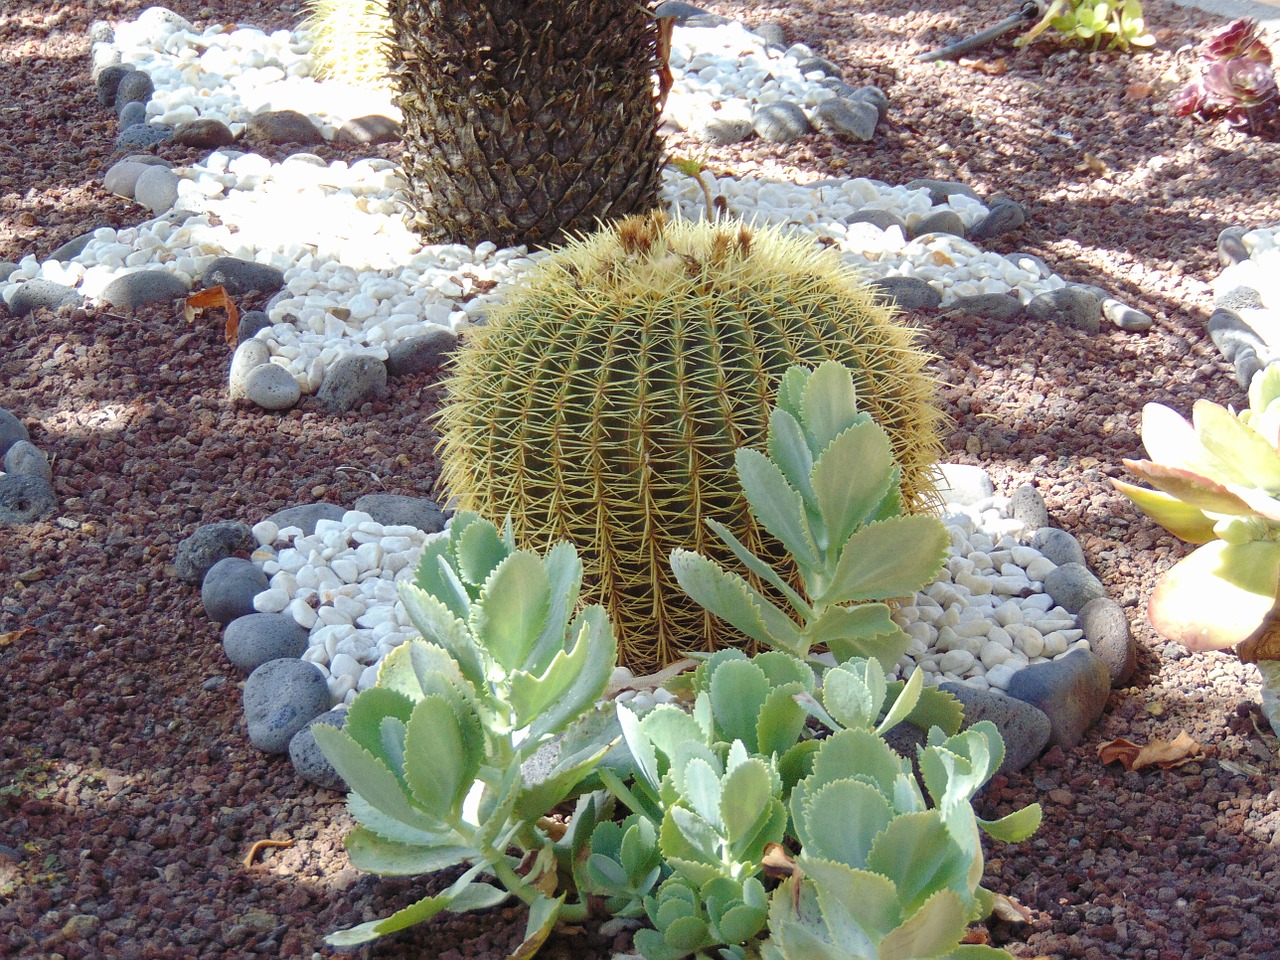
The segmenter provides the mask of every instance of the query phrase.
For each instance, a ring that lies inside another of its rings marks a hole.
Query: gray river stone
[[[243,522],[227,520],[201,525],[179,543],[176,550],[174,563],[176,575],[183,581],[194,583],[202,583],[211,568],[221,560],[241,554],[251,553],[258,545],[250,527]]]
[[[319,502],[285,508],[265,518],[282,529],[289,527],[298,527],[306,537],[314,534],[317,522],[322,519],[340,521],[347,511],[344,507],[331,503]]]
[[[347,706],[340,704],[310,721],[290,739],[288,752],[296,773],[305,780],[325,789],[341,792],[347,790],[347,785],[317,745],[313,730],[318,723],[343,729],[347,715]]]
[[[1080,626],[1094,653],[1108,666],[1112,688],[1121,688],[1128,684],[1136,668],[1137,662],[1137,650],[1127,615],[1119,604],[1107,597],[1093,599],[1082,607],[1078,614]]]
[[[1021,770],[1038,757],[1048,744],[1052,729],[1050,717],[1041,709],[1025,701],[963,683],[945,682],[940,685],[940,689],[955,696],[964,707],[964,728],[984,720],[992,722],[1000,731],[1005,747],[1005,756],[997,772],[1007,774]]]
[[[1077,649],[1058,659],[1025,667],[1014,674],[1009,683],[1007,693],[1043,711],[1050,718],[1051,730],[1048,745],[1069,749],[1079,744],[1086,730],[1100,717],[1111,691],[1111,676],[1106,664],[1089,650]]]
[[[370,493],[362,496],[355,501],[354,509],[366,513],[375,521],[384,525],[410,525],[429,533],[436,533],[443,529],[446,514],[436,502],[428,498],[386,493]]]
[[[869,286],[906,311],[937,308],[941,304],[942,296],[924,280],[914,277],[889,276],[872,281]]]
[[[51,464],[46,454],[28,440],[18,440],[8,447],[3,456],[3,469],[6,474],[37,477],[51,483],[53,476]]]
[[[261,569],[250,560],[236,557],[227,557],[215,563],[208,571],[203,580],[201,592],[202,602],[207,615],[215,622],[225,625],[240,617],[254,613],[253,598],[268,587],[268,579]]]
[[[15,526],[33,522],[53,512],[57,504],[55,493],[49,481],[42,477],[13,474],[0,475],[0,526]]]
[[[1078,613],[1088,602],[1106,596],[1105,588],[1101,582],[1085,565],[1078,563],[1066,563],[1058,566],[1047,574],[1043,582],[1045,592],[1049,594],[1055,603],[1071,613]]]
[[[308,646],[309,631],[297,623],[292,616],[282,613],[253,613],[238,618],[226,625],[223,634],[223,648],[229,660],[243,671],[250,672],[265,663],[282,658],[300,658]]]
[[[315,665],[299,659],[286,658],[269,661],[256,668],[244,682],[243,703],[249,738],[255,747],[267,753],[285,753],[292,737],[312,720],[333,707],[325,676]]]

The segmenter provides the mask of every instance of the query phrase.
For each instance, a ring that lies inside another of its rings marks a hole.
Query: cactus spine
[[[912,333],[831,253],[780,232],[733,223],[671,222],[659,213],[622,220],[614,228],[571,242],[533,268],[525,281],[458,352],[441,421],[442,484],[460,507],[498,520],[510,515],[518,539],[534,546],[565,538],[579,547],[590,584],[584,599],[605,605],[618,632],[621,661],[639,672],[668,663],[686,650],[709,649],[742,641],[679,590],[667,559],[676,546],[728,560],[727,550],[706,527],[707,518],[725,523],[750,550],[776,564],[786,552],[757,527],[740,492],[733,466],[735,449],[761,443],[780,378],[790,366],[836,359],[853,368],[859,404],[883,426],[892,441],[908,506],[920,507],[934,496],[932,467],[941,448],[927,355],[914,346]]]

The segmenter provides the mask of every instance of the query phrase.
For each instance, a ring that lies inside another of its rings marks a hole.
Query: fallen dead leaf
[[[33,632],[33,628],[29,627],[24,627],[19,629],[0,634],[0,647],[5,647]]]
[[[789,877],[797,872],[796,861],[790,856],[782,845],[777,843],[767,843],[762,859],[762,866],[766,876],[774,878],[782,878]]]
[[[1085,153],[1082,162],[1075,165],[1073,169],[1079,172],[1089,172],[1099,176],[1104,176],[1111,172],[1107,164],[1097,157],[1090,153]]]
[[[216,286],[196,292],[185,299],[184,315],[189,322],[195,321],[198,311],[213,308],[220,308],[226,312],[225,341],[228,345],[234,345],[237,337],[239,318],[238,310],[223,286]]]
[[[1030,922],[1034,919],[1032,912],[1026,907],[1013,898],[1002,894],[994,894],[993,915],[1003,921],[1017,923]]]
[[[1153,740],[1144,747],[1122,738],[1098,746],[1099,757],[1104,764],[1120,762],[1129,772],[1151,766],[1156,766],[1162,769],[1170,769],[1203,758],[1205,754],[1205,747],[1196,741],[1184,729],[1173,741]]]
[[[977,59],[961,58],[957,61],[959,65],[987,75],[995,76],[1005,74],[1008,69],[1007,61],[1003,56],[990,61]]]
[[[1126,98],[1132,100],[1140,100],[1149,98],[1154,92],[1154,87],[1147,83],[1137,82],[1129,85],[1126,89]]]
[[[1259,776],[1263,774],[1262,769],[1252,764],[1243,762],[1236,762],[1225,759],[1219,759],[1218,764],[1220,767],[1228,772],[1236,775]]]

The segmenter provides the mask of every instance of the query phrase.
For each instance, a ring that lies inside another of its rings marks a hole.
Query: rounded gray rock
[[[400,377],[438,369],[448,358],[457,345],[458,337],[452,330],[442,327],[428,330],[425,334],[403,340],[389,347],[385,366],[389,377]]]
[[[266,312],[254,310],[242,313],[237,330],[237,341],[239,345],[254,339],[257,333],[273,325]]]
[[[689,134],[700,141],[723,146],[741,142],[753,133],[753,123],[750,118],[713,112],[702,116],[693,122],[688,129]]]
[[[243,703],[249,738],[255,747],[267,753],[285,753],[294,735],[312,720],[332,708],[332,701],[324,675],[316,665],[297,659],[277,659],[261,665],[248,676],[243,689]]]
[[[712,15],[708,11],[695,5],[675,0],[666,0],[658,4],[652,14],[658,18],[674,18],[678,25],[690,19]]]
[[[786,38],[785,31],[782,25],[776,22],[769,21],[757,25],[752,31],[768,45],[786,48]]]
[[[1130,624],[1123,608],[1110,598],[1102,597],[1088,602],[1078,613],[1081,628],[1093,651],[1107,666],[1113,688],[1125,687],[1132,677],[1137,664],[1137,649],[1132,637]]]
[[[230,399],[235,400],[247,397],[246,383],[248,376],[253,369],[270,362],[270,351],[262,340],[252,339],[240,343],[232,357],[229,367],[228,380],[228,390]]]
[[[93,232],[89,231],[62,244],[49,253],[48,259],[64,263],[72,260],[83,252],[93,238]]]
[[[350,119],[338,130],[335,138],[336,143],[350,145],[378,145],[398,142],[402,135],[402,128],[400,123],[388,116],[373,114]]]
[[[941,303],[941,294],[925,281],[915,277],[889,276],[872,281],[869,286],[906,311],[924,308],[929,309],[938,307]]]
[[[1078,613],[1089,602],[1106,596],[1105,588],[1101,582],[1087,567],[1079,563],[1066,563],[1058,566],[1047,574],[1043,582],[1045,592],[1049,594],[1055,603],[1073,614]]]
[[[151,97],[154,91],[154,84],[149,74],[144,71],[134,69],[127,72],[121,77],[117,85],[113,102],[117,108],[123,103],[135,102],[146,103]]]
[[[218,257],[209,265],[199,283],[201,290],[216,286],[223,286],[230,297],[240,297],[254,290],[271,297],[285,285],[283,271],[269,265],[232,257]]]
[[[24,424],[7,409],[0,408],[0,455],[6,453],[11,446],[19,441],[29,441],[30,437],[28,430]]]
[[[1066,531],[1052,527],[1043,527],[1034,533],[1030,545],[1056,565],[1063,565],[1073,563],[1085,565],[1086,559],[1082,548],[1076,538]]]
[[[164,269],[145,269],[120,276],[110,282],[101,293],[101,300],[119,309],[134,309],[149,303],[170,302],[187,296],[189,289],[185,281]]]
[[[869,223],[884,231],[897,226],[905,236],[907,229],[905,221],[897,215],[889,211],[878,209],[864,209],[851,215],[846,219],[849,226],[858,223]],[[917,279],[915,278],[902,278],[906,279]],[[941,299],[939,295],[939,304]]]
[[[969,235],[972,239],[985,240],[1020,229],[1027,221],[1025,209],[1014,201],[1006,200],[990,204],[988,215],[972,227]]]
[[[48,480],[37,476],[26,476],[6,473],[0,476],[0,526],[14,526],[33,522],[53,512],[57,504],[55,492]]]
[[[908,189],[924,189],[929,191],[932,204],[937,205],[944,205],[949,197],[955,194],[960,194],[981,202],[981,198],[971,187],[962,183],[921,178],[910,181],[904,186]]]
[[[797,60],[796,65],[802,73],[807,73],[817,71],[828,77],[840,77],[842,73],[840,66],[827,58],[812,54],[801,57]]]
[[[295,377],[281,365],[268,362],[248,369],[243,381],[243,398],[266,410],[281,410],[293,408],[301,400],[301,388]]]
[[[116,102],[117,92],[121,82],[126,75],[136,69],[132,66],[118,63],[105,66],[98,71],[95,80],[96,93],[99,104],[105,108],[113,108]]]
[[[1070,749],[1080,742],[1086,730],[1101,716],[1111,690],[1110,674],[1106,664],[1090,651],[1077,649],[1058,659],[1025,667],[1014,674],[1009,683],[1008,694],[1037,708],[1049,717],[1051,729],[1048,745]]]
[[[146,123],[146,104],[136,101],[130,101],[120,105],[118,113],[118,129],[122,132],[133,126]]]
[[[934,233],[941,233],[961,237],[965,235],[964,222],[956,212],[950,209],[942,209],[929,214],[921,219],[910,231],[910,236],[915,239]]]
[[[1234,359],[1235,375],[1236,382],[1242,389],[1247,390],[1256,374],[1271,363],[1264,364],[1255,351],[1247,348],[1239,351]]]
[[[443,529],[446,514],[436,502],[428,498],[386,493],[365,494],[355,501],[354,509],[366,513],[376,522],[385,525],[410,525],[429,533],[436,533]]]
[[[948,303],[948,309],[988,319],[999,320],[1013,320],[1025,316],[1025,309],[1018,297],[1005,293],[989,293],[959,297]]]
[[[297,623],[292,616],[281,613],[253,613],[238,618],[226,625],[223,634],[223,648],[229,660],[240,669],[250,673],[263,664],[277,659],[300,658],[308,646],[309,631]]]
[[[810,120],[815,130],[828,135],[846,136],[865,142],[873,139],[881,115],[875,105],[862,100],[853,100],[836,97],[817,104],[810,113]]]
[[[788,142],[796,140],[810,132],[810,123],[803,110],[797,104],[779,101],[761,106],[755,111],[752,118],[753,129],[761,138],[774,142]]]
[[[248,120],[244,133],[249,139],[263,140],[272,144],[288,144],[317,145],[325,143],[322,133],[305,115],[293,110],[266,111],[254,116]]]
[[[148,166],[138,161],[129,159],[123,159],[112,165],[103,177],[103,183],[104,189],[113,194],[130,200],[134,199],[137,181]]]
[[[11,261],[0,261],[0,282],[8,281],[9,277],[19,269],[20,265]]]
[[[375,356],[348,354],[339,358],[328,368],[316,397],[332,412],[342,412],[352,410],[365,402],[385,395],[387,387],[387,370],[385,362]]]
[[[178,125],[174,132],[174,142],[186,146],[212,149],[230,145],[235,142],[235,135],[225,124],[214,118],[201,117]]]
[[[37,477],[51,483],[53,475],[48,456],[28,440],[22,439],[11,444],[3,454],[3,469],[6,474]]]
[[[1217,240],[1217,250],[1220,261],[1223,266],[1229,266],[1250,259],[1250,254],[1243,242],[1244,235],[1249,232],[1246,228],[1239,226],[1230,226],[1221,231]]]
[[[254,613],[253,598],[268,587],[268,579],[261,569],[249,560],[236,557],[227,557],[216,562],[208,571],[203,580],[201,591],[202,602],[207,615],[215,622],[224,625],[239,617]]]
[[[961,683],[945,682],[940,685],[941,690],[956,697],[964,708],[963,729],[983,720],[991,722],[998,728],[1004,742],[1005,756],[997,772],[1004,774],[1014,773],[1026,767],[1042,753],[1049,741],[1052,731],[1051,719],[1043,710],[1023,700]]]
[[[174,564],[176,575],[185,582],[201,583],[214,565],[227,558],[250,553],[256,548],[257,542],[249,525],[238,521],[220,521],[200,526],[177,545]]]
[[[1022,484],[1015,490],[1010,499],[1010,511],[1013,518],[1022,521],[1027,531],[1036,531],[1049,526],[1049,517],[1045,501],[1037,489],[1032,484]]]
[[[123,130],[117,137],[115,143],[115,148],[117,152],[153,146],[171,140],[175,129],[171,125],[156,123],[140,123],[131,126]]]
[[[345,507],[325,502],[319,502],[285,508],[265,518],[282,529],[289,527],[298,527],[306,537],[314,534],[317,522],[321,519],[339,521],[347,511]]]
[[[322,788],[341,792],[347,789],[346,784],[316,743],[313,729],[318,723],[343,729],[346,721],[347,708],[343,703],[315,718],[290,739],[288,752],[296,773],[305,780]]]
[[[37,277],[22,283],[15,293],[9,306],[10,312],[15,316],[21,317],[39,309],[47,309],[55,311],[65,306],[83,304],[83,297],[79,292],[70,287]]]
[[[944,502],[965,505],[973,505],[994,495],[995,489],[990,477],[984,469],[975,465],[943,463],[938,468],[941,474],[941,481],[938,486],[938,493]]]
[[[1048,291],[1033,298],[1026,306],[1028,316],[1034,320],[1055,322],[1065,326],[1092,334],[1098,333],[1101,328],[1101,298],[1092,290],[1080,284],[1069,284],[1064,287]]]
[[[1105,298],[1102,303],[1102,316],[1119,329],[1131,332],[1140,332],[1148,330],[1154,325],[1153,319],[1144,312],[1111,298]]]
[[[873,85],[865,85],[854,90],[847,96],[851,99],[858,100],[869,103],[875,107],[882,122],[889,111],[889,97],[880,87]]]
[[[1215,307],[1236,311],[1255,309],[1266,309],[1266,305],[1259,291],[1249,286],[1239,285],[1216,296],[1214,300]]]

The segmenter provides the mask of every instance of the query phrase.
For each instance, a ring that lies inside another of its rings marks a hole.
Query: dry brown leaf
[[[1144,747],[1122,738],[1098,746],[1098,756],[1104,764],[1120,762],[1128,772],[1151,766],[1156,766],[1162,769],[1170,769],[1204,757],[1205,747],[1193,739],[1184,729],[1173,741],[1153,740]]]
[[[762,859],[762,866],[766,876],[773,878],[783,878],[792,876],[797,871],[796,862],[781,844],[771,842],[766,845]]]
[[[934,250],[931,254],[931,258],[934,264],[940,266],[955,266],[955,261],[942,250]]]
[[[1126,88],[1126,97],[1131,100],[1140,100],[1150,98],[1154,92],[1154,88],[1151,84],[1139,82],[1135,82]]]
[[[975,59],[961,58],[957,61],[959,65],[987,75],[995,76],[1005,74],[1008,69],[1007,61],[1003,56],[990,61]]]
[[[228,345],[235,345],[237,336],[239,319],[239,312],[223,286],[214,286],[195,293],[185,299],[184,315],[189,322],[195,321],[198,311],[213,308],[220,308],[226,312],[225,341]]]
[[[1266,615],[1258,628],[1237,646],[1236,653],[1242,661],[1248,663],[1255,663],[1260,660],[1280,660],[1280,614],[1274,606]]]
[[[5,647],[20,639],[24,636],[33,632],[33,628],[29,627],[24,627],[19,629],[0,634],[0,647]]]
[[[964,934],[961,943],[965,945],[988,945],[990,942],[990,935],[985,927],[980,926],[967,929]]]
[[[1110,169],[1107,164],[1097,157],[1090,153],[1085,153],[1082,162],[1075,165],[1074,169],[1079,172],[1089,172],[1101,176],[1110,173]]]
[[[1013,898],[1000,894],[994,894],[993,915],[1003,921],[1017,923],[1030,922],[1034,919],[1032,912]]]

